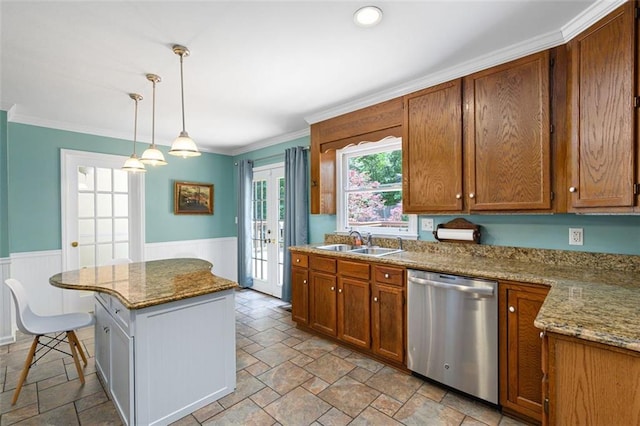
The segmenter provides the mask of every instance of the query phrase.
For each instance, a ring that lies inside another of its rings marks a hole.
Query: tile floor
[[[502,415],[492,408],[414,377],[399,372],[367,357],[297,329],[290,319],[290,313],[281,308],[281,301],[250,290],[236,292],[237,341],[237,388],[235,392],[177,421],[175,425],[411,425],[522,425],[518,421]],[[91,357],[85,371],[86,383],[81,387],[71,358],[57,353],[50,353],[32,369],[16,405],[10,406],[11,397],[31,341],[30,336],[22,336],[12,345],[0,347],[0,425],[102,425],[121,424],[116,410],[95,374],[93,328],[81,329],[78,335]]]

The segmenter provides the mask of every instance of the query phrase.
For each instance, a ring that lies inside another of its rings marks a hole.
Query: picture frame
[[[174,186],[174,215],[213,215],[214,205],[214,185],[205,183],[175,181]]]

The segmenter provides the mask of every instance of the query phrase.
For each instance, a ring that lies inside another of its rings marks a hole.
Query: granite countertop
[[[354,259],[431,271],[498,280],[505,280],[545,285],[551,288],[535,322],[535,326],[543,330],[640,352],[640,256],[597,254],[551,250],[521,249],[516,248],[495,250],[491,253],[480,246],[468,249],[461,244],[441,243],[429,243],[428,250],[410,251],[378,257],[317,249],[315,245],[291,247],[294,251]]]
[[[107,266],[94,267],[60,273],[51,277],[49,281],[54,286],[66,289],[92,291],[104,293],[114,296],[121,301],[127,309],[138,309],[235,288],[239,285],[230,280],[213,275],[211,271],[212,263],[199,259],[183,258],[177,259],[157,260],[153,261]]]

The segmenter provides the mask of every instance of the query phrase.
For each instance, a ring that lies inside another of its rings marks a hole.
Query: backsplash
[[[540,263],[552,265],[605,270],[614,270],[640,273],[640,256],[560,250],[515,247],[497,246],[478,244],[434,242],[415,240],[402,240],[403,249],[407,251],[447,255],[454,255],[491,258]],[[330,234],[325,234],[325,244],[353,244],[353,238],[346,235]],[[398,238],[380,238],[374,237],[373,244],[381,247],[398,248]]]

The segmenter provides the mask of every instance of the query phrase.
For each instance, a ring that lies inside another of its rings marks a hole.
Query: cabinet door
[[[542,357],[540,331],[534,325],[534,321],[549,290],[542,287],[516,284],[500,283],[501,355],[501,380],[500,403],[506,408],[537,421],[541,421],[542,411]]]
[[[336,289],[336,276],[313,271],[310,273],[311,283],[311,292],[310,296],[311,314],[311,327],[332,336],[337,336],[337,312]]]
[[[111,349],[109,331],[111,321],[110,321],[108,313],[101,303],[96,298],[95,305],[95,315],[96,321],[94,330],[95,336],[95,360],[96,368],[106,382],[107,386],[109,386],[111,378],[110,363],[110,356]]]
[[[401,287],[386,285],[375,283],[373,287],[372,301],[373,341],[372,345],[374,353],[394,361],[401,363],[404,361],[404,345],[405,326],[404,303],[404,289]]]
[[[419,213],[431,211],[459,211],[463,209],[462,188],[463,180],[462,145],[462,87],[461,80],[455,80],[404,97],[403,174],[403,204],[405,213]]]
[[[635,2],[629,2],[570,42],[571,102],[570,122],[572,126],[571,167],[571,203],[574,208],[603,207],[628,207],[634,204],[633,184],[634,168],[634,81],[635,69],[634,10]]]
[[[292,312],[292,320],[305,325],[309,324],[309,285],[308,281],[309,277],[308,270],[303,268],[292,267],[292,298],[291,302]]]
[[[348,278],[339,278],[338,293],[338,337],[342,340],[360,347],[366,348],[370,348],[370,286],[368,281],[359,280]]]
[[[465,77],[465,124],[469,191],[468,195],[469,209],[473,211],[496,210],[551,210],[551,165],[549,99],[549,52],[545,51]]]
[[[111,345],[111,374],[110,389],[113,401],[120,414],[127,424],[133,424],[133,406],[132,395],[134,374],[133,373],[133,344],[132,340],[121,327],[114,322],[110,329]]]

